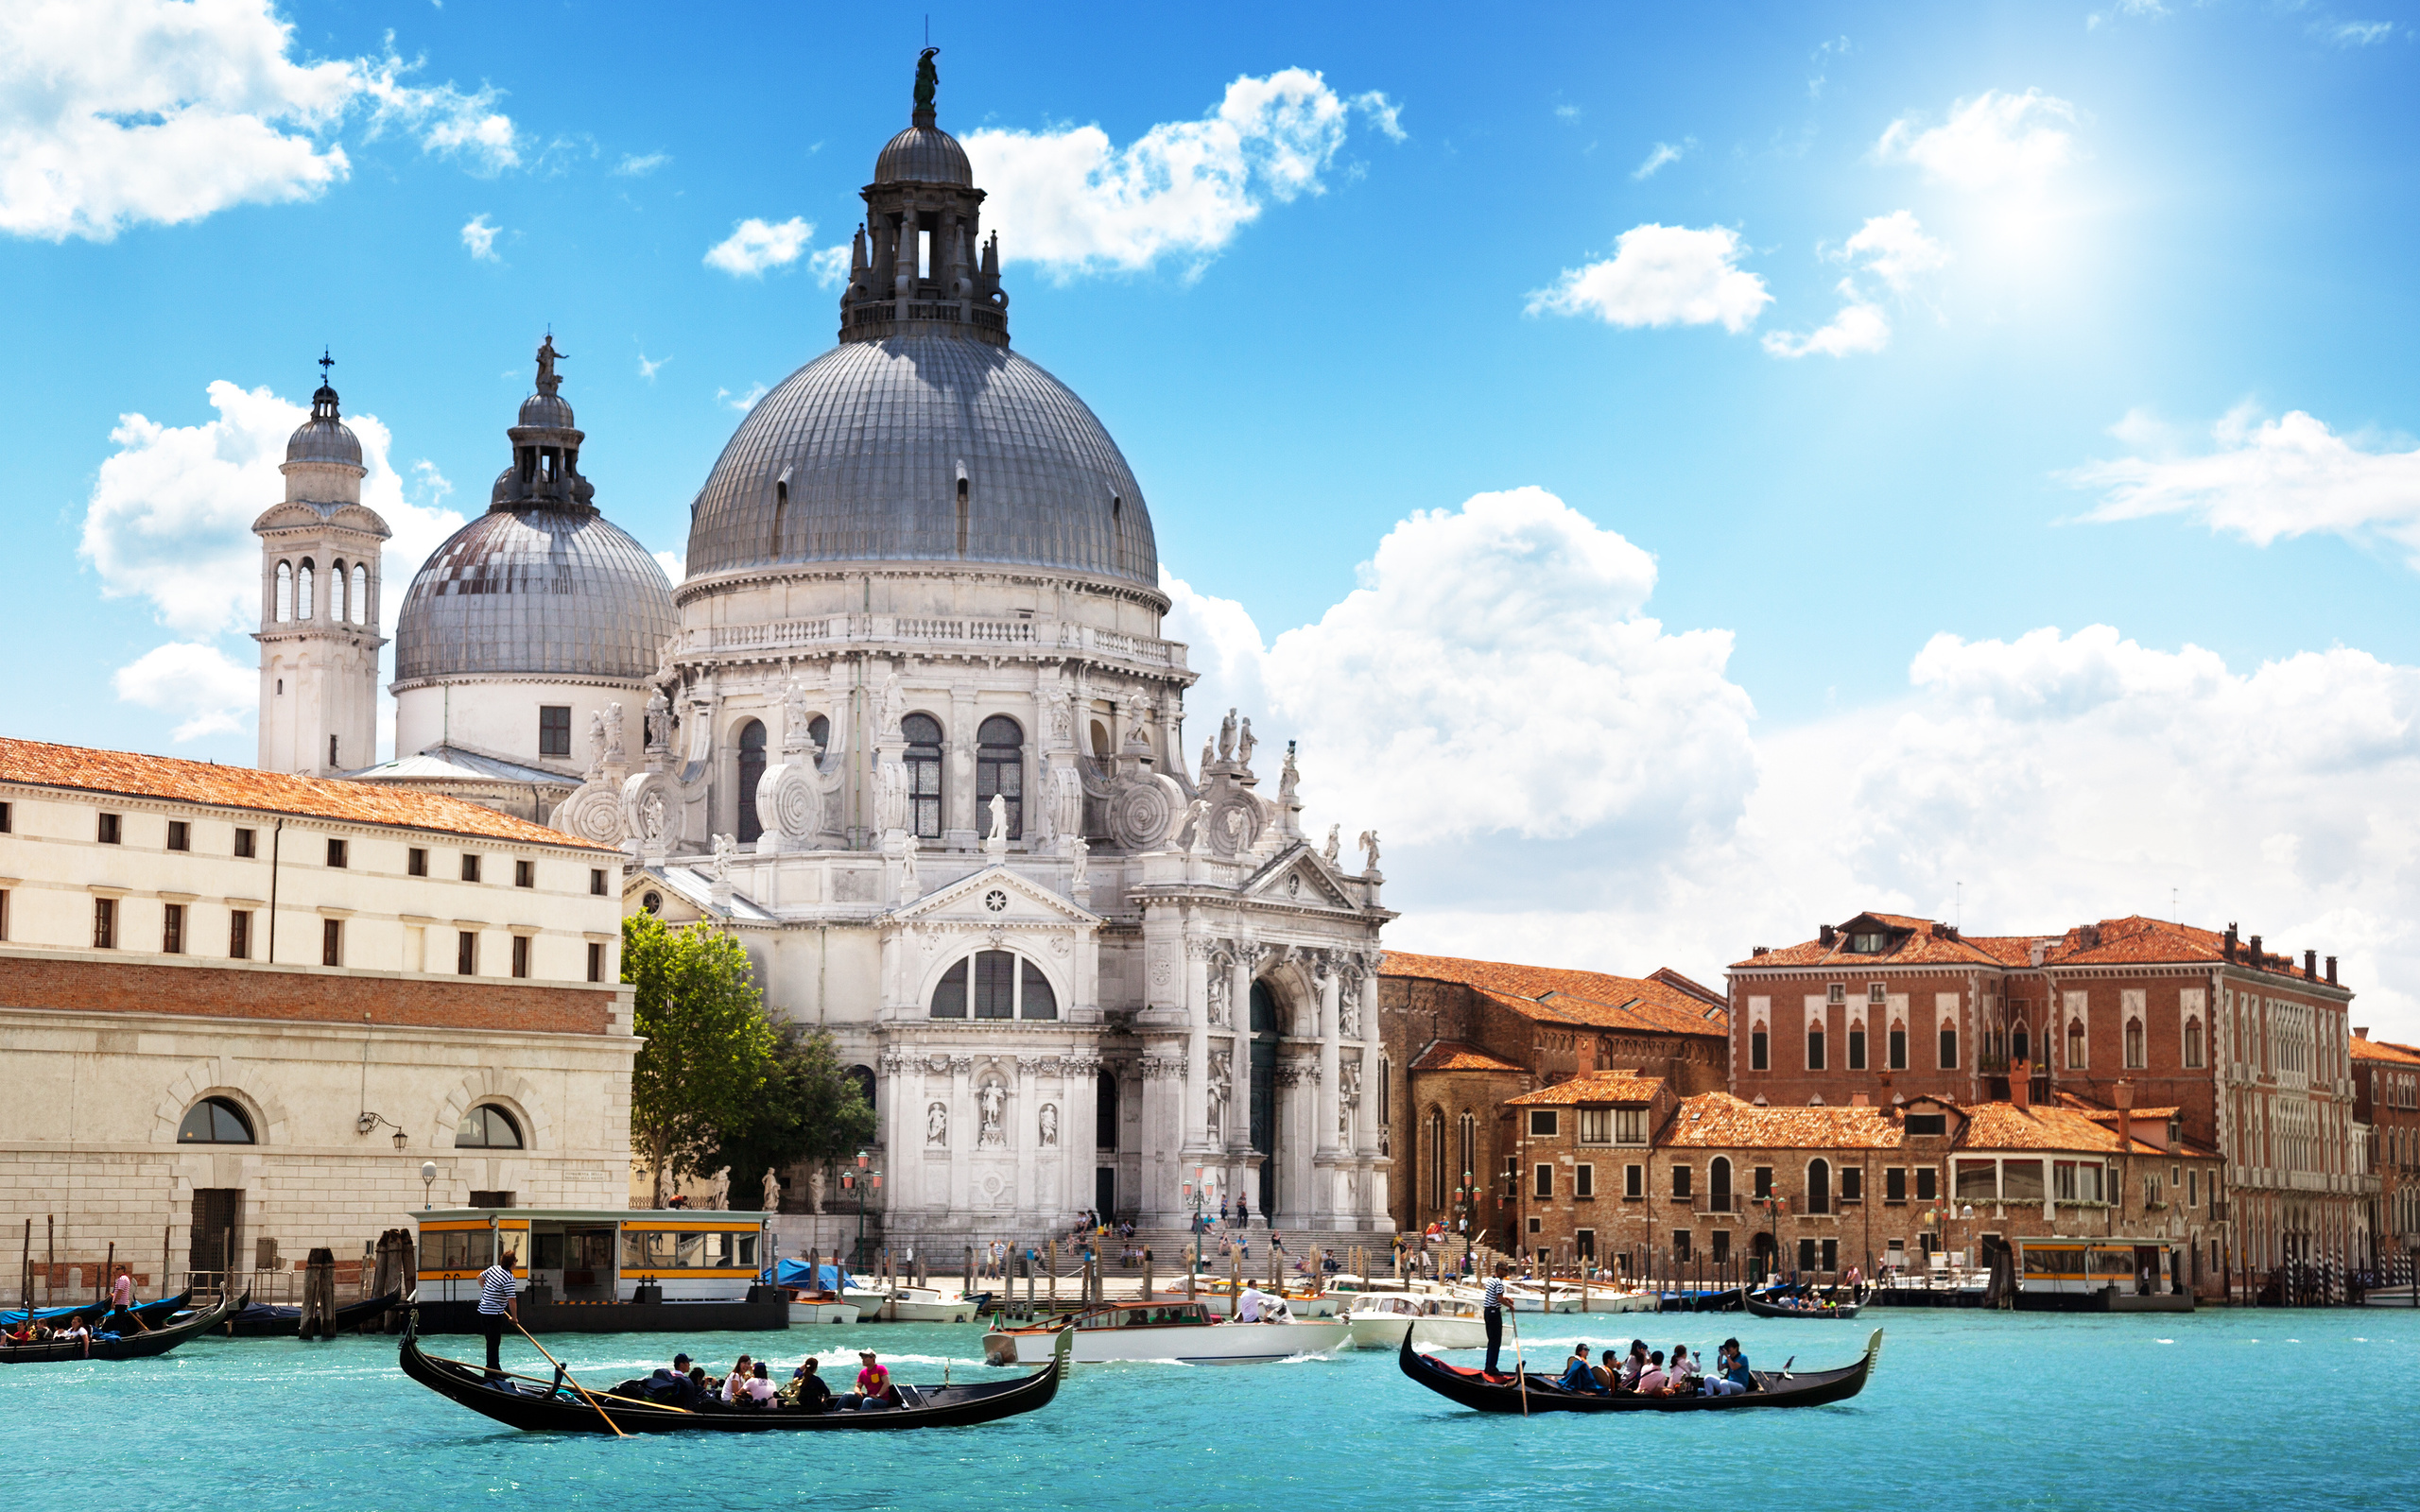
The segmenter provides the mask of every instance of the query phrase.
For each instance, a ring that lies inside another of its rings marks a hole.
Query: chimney
[[[1752,957],[1763,956],[1770,953],[1770,947],[1763,945],[1754,945],[1752,949]]]
[[[2338,985],[2338,977],[2337,957],[2331,955],[2325,958],[2325,981],[2330,985]]]
[[[1824,924],[1819,927],[1819,943],[1827,949],[1833,947],[1837,941],[1837,931],[1833,925]]]
[[[2238,925],[2231,920],[2226,927],[2222,942],[2222,951],[2224,958],[2231,963],[2236,957],[2238,943]]]
[[[2078,931],[2080,946],[2087,950],[2099,948],[2101,943],[2101,930],[2098,924],[2082,926]]]
[[[2130,1120],[2125,1117],[2131,1111],[2134,1091],[2130,1080],[2121,1079],[2114,1085],[2114,1107],[2121,1116],[2121,1133],[2131,1133]]]
[[[2352,1030],[2353,1037],[2358,1040],[2367,1040],[2369,1031],[2367,1026],[2355,1026]]]
[[[2265,969],[2266,961],[2262,947],[2262,936],[2256,934],[2249,936],[2249,951],[2252,963],[2256,969]]]
[[[1862,1091],[1858,1091],[1851,1094],[1850,1106],[1854,1108],[1866,1108],[1871,1106],[1868,1094]]]
[[[2019,1058],[2013,1061],[2010,1068],[2009,1078],[2011,1102],[2018,1111],[2030,1110],[2031,1065],[2029,1059]]]

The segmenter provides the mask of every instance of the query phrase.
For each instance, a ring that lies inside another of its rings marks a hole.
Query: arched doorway
[[[767,732],[763,723],[752,719],[742,727],[737,739],[737,800],[735,821],[735,837],[739,844],[752,845],[762,835],[762,825],[757,809],[756,793],[767,765]]]
[[[1759,1280],[1775,1273],[1776,1241],[1771,1232],[1759,1232],[1754,1235],[1752,1242],[1752,1252],[1754,1259],[1753,1278]]]
[[[1280,1032],[1280,1010],[1267,983],[1255,979],[1250,991],[1251,1074],[1250,1132],[1252,1147],[1261,1158],[1256,1207],[1265,1218],[1274,1212],[1278,1194],[1276,1135],[1277,1127],[1276,1075]]]

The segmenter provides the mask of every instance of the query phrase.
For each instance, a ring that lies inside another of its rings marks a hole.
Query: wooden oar
[[[512,1320],[515,1327],[562,1376],[564,1380],[570,1383],[577,1393],[596,1410],[618,1437],[628,1438],[628,1434],[619,1428],[602,1405],[581,1386],[564,1366],[544,1349],[516,1317]]]
[[[1517,1307],[1508,1307],[1505,1314],[1512,1322],[1516,1362],[1516,1380],[1519,1384],[1524,1418],[1530,1415],[1526,1384],[1526,1373],[1523,1366],[1517,1321]]]

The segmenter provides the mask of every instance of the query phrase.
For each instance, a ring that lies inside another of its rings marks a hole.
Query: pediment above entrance
[[[1248,900],[1295,906],[1340,910],[1357,914],[1364,911],[1340,873],[1308,844],[1298,842],[1246,879],[1240,890]]]
[[[1005,866],[990,866],[890,913],[890,919],[902,923],[981,928],[1017,926],[1095,927],[1101,922],[1099,917]]]

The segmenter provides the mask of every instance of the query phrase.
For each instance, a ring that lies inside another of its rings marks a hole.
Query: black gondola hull
[[[223,1297],[214,1307],[152,1330],[83,1345],[46,1344],[25,1346],[0,1346],[0,1364],[32,1364],[148,1358],[166,1353],[190,1339],[209,1331],[248,1302],[250,1293],[233,1299]]]
[[[1875,1330],[1862,1357],[1852,1366],[1829,1371],[1772,1374],[1754,1372],[1761,1389],[1735,1395],[1668,1398],[1628,1395],[1607,1397],[1564,1390],[1548,1378],[1528,1374],[1526,1390],[1513,1377],[1489,1377],[1478,1371],[1451,1366],[1411,1349],[1409,1333],[1399,1350],[1399,1367],[1407,1377],[1457,1403],[1482,1412],[1517,1415],[1554,1412],[1688,1412],[1819,1406],[1853,1399],[1865,1387],[1879,1352],[1884,1331]]]
[[[299,1334],[302,1308],[287,1306],[265,1310],[247,1309],[251,1315],[231,1315],[223,1329],[228,1336],[242,1338],[266,1337],[294,1337]],[[333,1317],[333,1332],[345,1332],[379,1318],[401,1302],[401,1293],[395,1292],[339,1307]]]
[[[1746,1311],[1753,1315],[1769,1318],[1800,1320],[1818,1319],[1854,1319],[1861,1309],[1862,1301],[1834,1306],[1827,1310],[1806,1310],[1778,1306],[1762,1301],[1753,1293],[1744,1293],[1743,1299]]]

